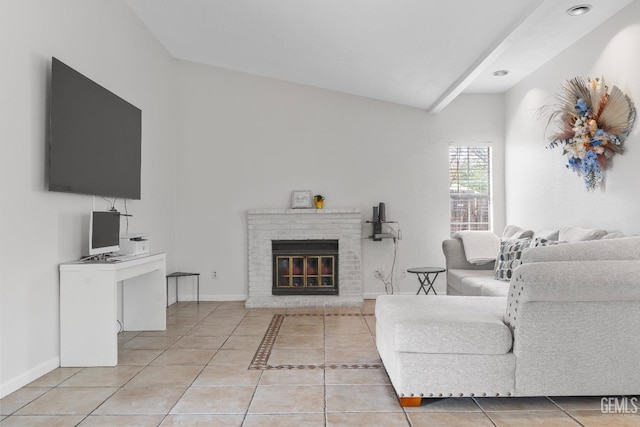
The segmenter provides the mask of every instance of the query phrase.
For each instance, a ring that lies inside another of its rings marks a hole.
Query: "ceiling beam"
[[[553,8],[553,4],[556,0],[545,0],[532,10],[529,10],[518,24],[495,44],[493,48],[486,52],[459,78],[428,108],[429,113],[437,113],[441,111],[448,105],[470,85],[473,81],[502,55],[509,50],[520,37],[528,31],[532,29],[541,18]]]

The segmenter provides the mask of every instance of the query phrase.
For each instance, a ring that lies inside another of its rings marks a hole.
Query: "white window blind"
[[[491,194],[491,148],[486,146],[450,146],[449,153],[450,199],[450,234],[463,230],[490,230]]]

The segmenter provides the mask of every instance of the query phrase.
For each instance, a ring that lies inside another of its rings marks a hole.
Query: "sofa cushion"
[[[494,279],[494,270],[477,270],[455,269],[451,269],[447,271],[447,286],[464,295],[481,295],[481,288],[476,291],[473,289],[467,289],[467,286],[463,286],[462,281],[468,277],[476,277]]]
[[[376,304],[376,321],[383,334],[388,338],[393,349],[399,352],[452,354],[506,354],[512,349],[512,333],[502,320],[506,304],[506,298],[495,298],[460,296],[425,296],[385,295],[378,297]]]
[[[482,285],[482,296],[491,297],[506,297],[508,294],[510,286],[510,282],[500,281],[496,280],[492,280]]]
[[[561,241],[573,242],[584,241],[596,240],[600,239],[607,234],[607,230],[593,229],[586,229],[574,227],[564,227],[559,230],[558,240]]]
[[[529,247],[531,243],[530,237],[525,239],[504,240],[500,242],[500,247],[496,261],[494,278],[497,280],[509,281],[512,276],[513,270],[521,264],[521,259],[523,250]]]
[[[508,295],[510,284],[508,281],[497,280],[492,277],[474,276],[476,277],[467,277],[461,280],[462,295],[494,296],[500,296],[505,297]]]

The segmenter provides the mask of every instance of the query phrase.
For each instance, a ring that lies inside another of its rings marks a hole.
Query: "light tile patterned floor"
[[[297,426],[634,426],[640,426],[640,414],[602,414],[600,397],[424,399],[421,407],[404,408],[400,406],[375,349],[374,301],[368,299],[362,309],[245,309],[242,302],[180,302],[167,308],[168,329],[163,332],[126,332],[119,335],[119,366],[107,368],[59,368],[0,400],[0,426]]]

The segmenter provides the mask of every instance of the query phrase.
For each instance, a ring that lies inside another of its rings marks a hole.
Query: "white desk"
[[[165,291],[166,255],[162,254],[143,255],[126,261],[111,263],[99,263],[73,262],[60,265],[60,329],[61,333],[60,350],[61,367],[116,366],[118,359],[118,346],[117,335],[119,328],[117,320],[118,282],[123,281],[122,294],[122,307],[123,329],[127,331],[166,330],[166,295]]]

